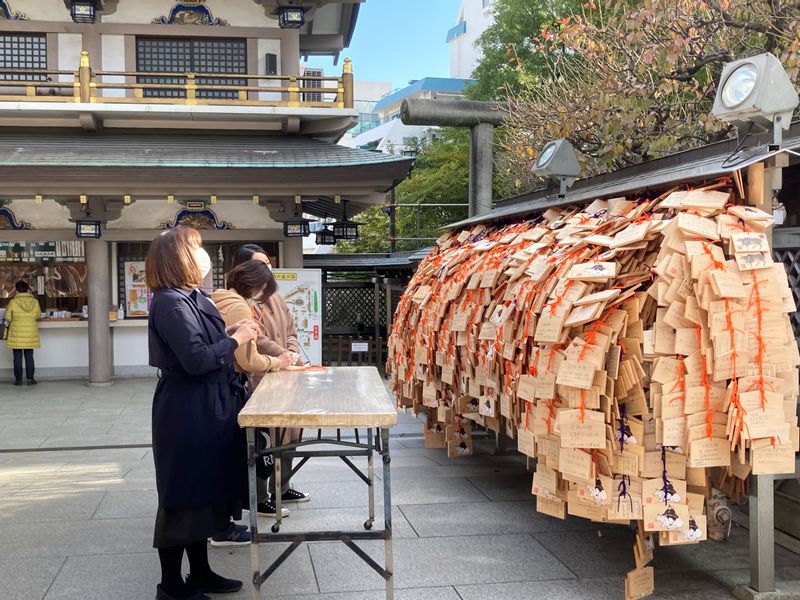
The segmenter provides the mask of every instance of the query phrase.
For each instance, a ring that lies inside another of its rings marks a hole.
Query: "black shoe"
[[[276,518],[276,506],[274,502],[270,501],[268,502],[261,502],[257,504],[257,512],[259,516]],[[287,518],[290,514],[288,508],[281,506],[281,518]]]
[[[225,578],[215,573],[211,573],[196,580],[192,579],[191,572],[186,578],[186,584],[194,591],[200,593],[234,593],[239,591],[243,586],[243,582],[239,580]]]
[[[194,593],[187,597],[184,596],[178,597],[171,595],[162,589],[161,584],[158,584],[157,587],[156,600],[212,600],[204,594],[200,593]]]
[[[281,496],[282,503],[299,503],[308,502],[310,499],[310,494],[305,492],[298,491],[293,488],[291,488]]]
[[[15,386],[22,386],[23,384],[24,383],[20,380],[15,380],[14,383]]]
[[[30,386],[35,385],[38,383],[36,379],[31,378],[27,380],[27,385]],[[20,384],[21,386],[21,383]]]

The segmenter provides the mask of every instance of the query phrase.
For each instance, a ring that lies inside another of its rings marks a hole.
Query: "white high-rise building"
[[[450,77],[465,79],[470,78],[482,55],[481,51],[476,43],[481,34],[493,23],[492,0],[462,0],[454,26],[447,33],[446,40],[450,48]]]

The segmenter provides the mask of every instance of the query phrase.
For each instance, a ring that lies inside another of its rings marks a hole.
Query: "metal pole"
[[[273,533],[277,533],[280,529],[282,522],[282,478],[281,465],[282,451],[273,453],[273,463],[275,483],[275,492],[274,496],[275,512],[275,518],[276,520],[271,529]],[[275,428],[276,438],[274,442],[280,446],[282,445],[283,436],[283,432],[281,428]]]
[[[380,296],[381,292],[380,288],[379,279],[375,277],[374,282],[373,304],[374,312],[373,316],[374,322],[374,340],[377,349],[378,340],[380,337]],[[377,362],[380,362],[380,352],[377,352],[378,356]]]
[[[751,578],[750,583],[753,590],[760,593],[775,591],[774,531],[774,475],[758,475],[753,478],[749,502]]]
[[[385,550],[385,570],[387,574],[386,581],[386,600],[393,600],[393,552],[392,529],[390,468],[389,428],[381,428],[381,435],[383,459],[384,510]]]
[[[385,286],[386,300],[385,304],[386,308],[387,340],[391,333],[393,317],[392,310],[392,289],[390,284],[386,283]]]
[[[390,253],[396,252],[396,237],[397,233],[396,228],[396,198],[395,189],[390,190],[390,201],[389,224],[389,247]]]
[[[752,477],[749,520],[750,528],[750,582],[752,590],[759,592],[775,592],[774,531],[774,475],[757,475]],[[771,214],[773,197],[781,189],[782,183],[781,177],[783,162],[774,159],[767,163],[757,163],[748,167],[748,202]],[[770,246],[772,245],[772,232],[770,228],[767,233]]]
[[[368,472],[369,512],[367,524],[365,524],[365,528],[371,529],[375,519],[374,498],[374,455],[375,447],[372,428],[371,427],[367,429],[369,451],[368,458]]]
[[[257,494],[256,463],[257,458],[256,447],[256,428],[246,428],[247,445],[248,484],[249,498],[249,513],[251,533],[251,542],[250,546],[251,554],[252,583],[254,600],[260,600],[261,596],[260,591],[260,563],[258,533]]]
[[[415,210],[416,232],[416,240],[420,240],[421,223],[420,220],[420,213],[419,209]],[[417,244],[415,249],[419,250],[419,244]]]
[[[493,146],[494,126],[488,123],[480,123],[471,128],[469,179],[469,218],[489,212],[492,207]]]

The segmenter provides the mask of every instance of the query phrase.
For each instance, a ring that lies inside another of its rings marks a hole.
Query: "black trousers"
[[[35,368],[33,354],[33,349],[13,349],[13,366],[15,381],[22,381],[22,370],[23,356],[24,356],[26,379],[34,379],[34,374]]]

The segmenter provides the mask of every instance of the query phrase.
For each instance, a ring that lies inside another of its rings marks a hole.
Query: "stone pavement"
[[[154,379],[121,380],[109,388],[86,388],[80,381],[44,382],[33,388],[0,385],[0,449],[17,451],[0,453],[0,600],[152,600],[159,573],[157,554],[150,548],[156,499],[150,443],[150,408]],[[472,458],[448,459],[442,450],[424,450],[418,424],[408,415],[402,415],[392,441],[396,592],[397,600],[443,600],[622,599],[624,573],[633,567],[631,530],[620,526],[600,526],[576,518],[562,522],[536,513],[524,462],[519,456],[494,457],[486,449]],[[383,598],[383,581],[341,543],[303,544],[266,584],[263,598],[287,600],[377,600]],[[657,599],[730,599],[729,588],[748,579],[748,532],[735,527],[730,542],[656,549]],[[366,516],[366,488],[349,469],[334,459],[318,459],[305,466],[297,476],[296,487],[312,492],[312,502],[293,508],[283,531],[329,527],[358,529]],[[210,549],[212,565],[225,575],[249,579],[249,549]],[[800,556],[776,548],[777,576],[800,595]],[[364,547],[382,563],[382,543],[366,543]],[[274,558],[283,548],[270,544],[262,553]],[[246,589],[230,600],[251,598]],[[141,446],[129,448],[106,448],[121,445]]]

